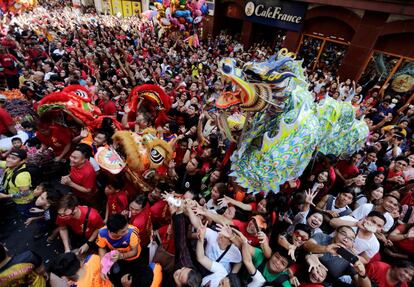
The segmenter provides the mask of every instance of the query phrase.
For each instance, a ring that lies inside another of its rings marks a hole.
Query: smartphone
[[[353,264],[357,261],[358,261],[358,257],[347,250],[345,248],[341,247],[337,250],[338,255],[339,255],[344,259],[350,263]]]

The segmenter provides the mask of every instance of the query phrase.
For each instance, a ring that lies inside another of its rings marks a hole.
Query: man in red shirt
[[[61,184],[69,186],[74,194],[82,201],[91,204],[96,204],[95,198],[96,188],[96,173],[92,165],[89,160],[91,153],[91,147],[85,144],[79,144],[72,153],[70,157],[70,165],[71,167],[70,174],[61,178]]]
[[[107,91],[103,91],[102,95],[102,99],[99,103],[98,106],[101,110],[103,114],[103,115],[116,116],[116,113],[117,111],[115,103],[112,101],[111,100],[108,92]]]
[[[375,261],[368,264],[366,268],[366,274],[374,285],[380,287],[406,287],[409,285],[407,283],[412,281],[414,274],[414,263],[409,261],[403,260],[394,261],[393,266],[383,262],[379,261]]]
[[[0,94],[0,135],[3,135],[8,137],[11,136],[18,134],[14,125],[14,122],[10,115],[3,107],[7,99],[4,95]]]
[[[144,256],[141,258],[148,258],[146,257],[148,250],[147,246],[150,242],[151,233],[152,229],[151,216],[150,208],[147,196],[143,194],[139,194],[129,205],[130,215],[130,224],[138,228],[139,232],[139,236],[141,240],[141,244],[142,250]]]
[[[105,223],[110,215],[123,213],[124,211],[128,213],[128,201],[127,192],[123,189],[125,184],[120,180],[115,179],[108,183],[104,190],[107,197],[107,201],[105,217]]]
[[[356,153],[348,160],[342,160],[337,163],[335,169],[335,173],[337,178],[336,181],[337,186],[342,186],[345,184],[346,186],[349,181],[358,176],[359,170],[356,165],[361,159],[362,155],[358,153]]]
[[[9,89],[15,89],[19,88],[19,84],[18,67],[19,63],[17,59],[11,54],[7,52],[4,48],[0,48],[0,66],[2,69],[2,71],[0,75],[6,79],[7,83]]]
[[[71,251],[71,245],[69,239],[68,226],[74,234],[76,236],[80,239],[80,243],[84,243],[79,247],[79,253],[84,253],[93,245],[98,234],[99,229],[104,225],[103,220],[96,209],[86,206],[80,206],[75,196],[71,194],[64,195],[58,204],[58,215],[56,223],[59,227],[59,232],[66,253]]]
[[[151,206],[150,208],[151,218],[152,224],[154,228],[154,230],[158,229],[160,226],[167,225],[170,223],[171,219],[171,214],[170,216],[168,204],[166,201],[162,200],[161,193],[161,189],[157,187],[152,190],[153,191],[148,194],[148,199]]]
[[[50,123],[44,123],[38,127],[38,131],[36,133],[36,137],[43,143],[47,146],[52,148],[56,156],[56,160],[58,161],[65,158],[69,153],[71,149],[72,144],[71,143],[73,137],[72,132],[69,128],[61,126],[53,125]]]

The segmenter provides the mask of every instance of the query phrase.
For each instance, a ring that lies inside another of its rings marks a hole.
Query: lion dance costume
[[[117,129],[113,136],[113,146],[99,148],[94,157],[101,168],[112,174],[119,174],[123,171],[132,184],[142,192],[147,192],[152,189],[147,179],[156,176],[163,176],[168,171],[166,167],[173,154],[171,145],[158,137],[156,131],[152,129],[148,129],[139,134],[122,130],[122,125],[113,118],[113,122]],[[44,128],[48,128],[52,133],[51,138],[57,137],[56,133],[71,126],[85,127],[91,130],[99,127],[104,117],[96,106],[91,103],[91,95],[87,89],[78,85],[71,85],[61,91],[49,94],[40,101],[37,109],[40,119],[40,125]],[[131,109],[129,118],[134,119],[138,113],[144,111],[153,117],[155,125],[163,125],[168,119],[166,115],[171,105],[170,100],[161,87],[154,85],[142,85],[133,89],[128,99],[128,104]],[[60,144],[64,145],[70,143],[71,139]]]

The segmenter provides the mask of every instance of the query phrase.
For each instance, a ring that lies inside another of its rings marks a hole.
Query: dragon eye
[[[222,67],[223,72],[228,73],[230,73],[232,71],[232,67],[224,63],[223,62]]]
[[[153,148],[154,149],[151,149],[150,157],[151,161],[155,163],[156,164],[161,164],[163,162],[164,158],[157,150]]]

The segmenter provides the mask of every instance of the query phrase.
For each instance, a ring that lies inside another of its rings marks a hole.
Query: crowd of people
[[[2,138],[13,138],[12,146],[1,153],[3,173],[0,209],[28,226],[36,224],[32,240],[61,241],[62,250],[45,268],[43,260],[33,249],[10,255],[4,244],[0,244],[0,286],[258,286],[359,286],[400,287],[409,286],[414,275],[414,152],[412,141],[414,122],[414,108],[404,96],[384,93],[373,81],[362,83],[340,78],[328,68],[306,72],[316,102],[328,97],[353,103],[357,117],[364,117],[370,129],[365,146],[348,158],[317,154],[301,177],[284,183],[278,193],[247,194],[229,175],[231,154],[236,148],[220,130],[214,102],[223,88],[217,68],[220,58],[231,57],[242,63],[252,60],[263,60],[277,52],[272,48],[254,44],[248,48],[239,43],[236,37],[222,33],[216,37],[206,37],[197,49],[190,46],[181,32],[169,31],[162,33],[157,23],[134,17],[124,19],[107,15],[83,14],[50,1],[48,9],[41,8],[4,20],[0,42],[0,84],[3,90],[18,89],[34,107],[47,94],[73,84],[86,86],[93,96],[93,102],[105,115],[117,117],[124,127],[138,134],[148,127],[156,128],[166,141],[175,140],[174,159],[169,163],[167,180],[160,180],[148,194],[129,189],[123,177],[109,175],[93,162],[93,155],[98,147],[111,145],[114,128],[94,129],[89,145],[82,140],[90,135],[82,129],[75,134],[61,134],[61,139],[48,137],[47,127],[36,125],[36,121],[16,123],[3,106],[9,100],[0,94],[0,133]],[[167,125],[157,127],[149,114],[140,114],[132,124],[123,117],[129,110],[127,98],[132,88],[145,83],[157,84],[165,90],[173,102]],[[19,129],[28,136],[26,142],[16,135]],[[67,135],[73,140],[68,146],[60,144]],[[51,170],[54,166],[60,167],[55,174]]]

